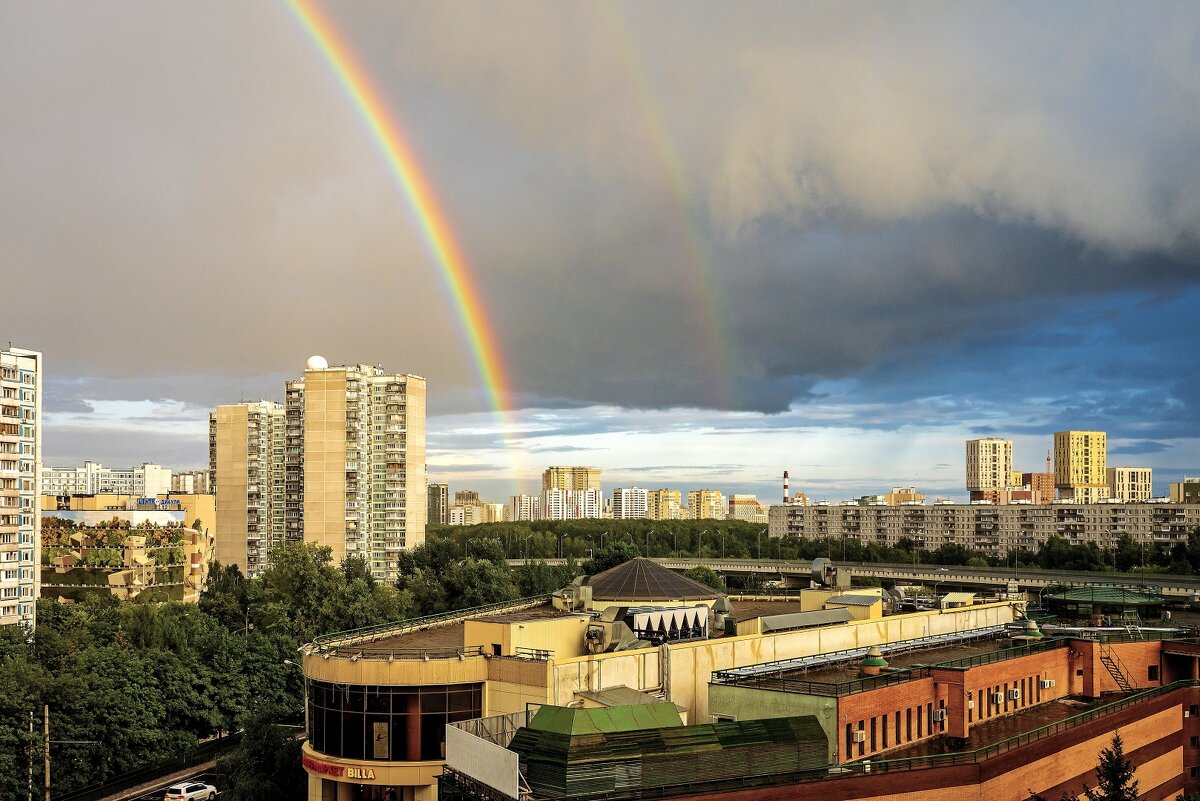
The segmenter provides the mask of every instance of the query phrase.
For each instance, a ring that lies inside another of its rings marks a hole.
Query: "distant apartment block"
[[[216,495],[216,560],[225,565],[236,565],[247,577],[258,577],[267,566],[272,547],[284,539],[285,504],[285,410],[281,404],[269,400],[218,406],[209,416],[209,454],[210,470]]]
[[[1060,499],[1082,503],[1094,503],[1108,497],[1109,490],[1106,469],[1106,433],[1099,431],[1062,431],[1054,433],[1054,463],[1055,485]]]
[[[703,490],[688,491],[687,498],[688,515],[689,519],[726,519],[726,500],[719,490],[705,489]]]
[[[1121,533],[1127,533],[1137,541],[1168,546],[1186,542],[1192,528],[1200,525],[1200,506],[1180,503],[1114,503],[1076,504],[1065,502],[1008,505],[936,503],[931,505],[897,506],[861,506],[854,502],[835,504],[818,503],[811,506],[779,505],[770,508],[770,536],[848,539],[894,547],[903,537],[930,551],[951,542],[1001,558],[1014,549],[1034,550],[1052,536],[1060,536],[1075,545],[1093,543],[1102,548],[1114,548]]]
[[[1109,492],[1109,497],[1124,502],[1135,502],[1148,501],[1152,496],[1152,469],[1135,467],[1116,467],[1107,469],[1107,481]]]
[[[455,504],[449,507],[448,515],[449,525],[466,526],[487,523],[503,522],[508,519],[507,505],[500,503],[492,503],[477,502],[471,503]]]
[[[173,472],[171,476],[171,492],[186,494],[211,494],[210,486],[210,475],[208,470],[196,470],[192,471]]]
[[[640,519],[648,517],[648,491],[642,488],[633,487],[614,489],[612,499],[612,518],[617,519]]]
[[[542,476],[542,490],[565,490],[574,491],[595,490],[599,491],[601,487],[601,470],[597,468],[574,466],[553,466],[546,469]]]
[[[1029,488],[1031,492],[1030,499],[1034,504],[1047,504],[1052,502],[1055,497],[1054,474],[1050,472],[1042,473],[1029,472],[1021,474],[1021,486]]]
[[[1174,482],[1170,483],[1170,501],[1177,503],[1200,504],[1200,477],[1184,477],[1181,482]]]
[[[462,505],[475,504],[480,502],[480,496],[477,491],[469,490],[459,490],[454,493],[454,505]]]
[[[429,483],[427,486],[428,490],[427,503],[427,524],[448,524],[448,511],[449,507],[448,496],[448,485],[444,483]]]
[[[682,495],[680,491],[668,489],[648,490],[647,497],[647,507],[648,517],[653,520],[676,520],[682,518]]]
[[[0,625],[19,624],[32,629],[36,623],[36,602],[40,594],[41,539],[41,519],[38,505],[42,475],[41,426],[43,360],[40,352],[10,347],[0,350]]]
[[[972,492],[1004,489],[1009,486],[1012,479],[1013,452],[1011,440],[996,438],[971,439],[966,442],[966,488]]]
[[[171,491],[172,471],[157,464],[145,463],[137,467],[125,468],[108,468],[100,463],[85,461],[83,465],[75,467],[43,467],[41,471],[42,478],[41,495],[88,495],[102,493],[110,493],[150,497]]]
[[[563,520],[593,518],[601,518],[603,511],[603,497],[600,490],[591,488],[580,490],[556,489],[544,489],[540,498],[541,520]]]
[[[923,504],[926,500],[926,496],[918,491],[915,487],[892,487],[889,493],[883,494],[882,499],[885,504],[891,506],[896,506],[910,504]]]
[[[768,522],[768,515],[767,508],[752,494],[733,494],[729,496],[728,504],[727,519],[744,521],[764,524]]]
[[[532,521],[540,519],[540,508],[539,497],[523,494],[510,496],[508,504],[508,521]]]

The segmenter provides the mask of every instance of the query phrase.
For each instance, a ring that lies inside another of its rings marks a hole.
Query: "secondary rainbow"
[[[315,4],[306,0],[286,0],[288,6],[322,54],[368,127],[403,195],[411,208],[452,302],[490,403],[501,423],[501,436],[507,441],[506,409],[511,398],[507,369],[492,325],[483,305],[477,281],[453,234],[448,218],[420,167],[412,149],[369,76],[339,32]]]

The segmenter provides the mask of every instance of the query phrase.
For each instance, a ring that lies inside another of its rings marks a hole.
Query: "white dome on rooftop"
[[[319,355],[313,355],[306,361],[306,368],[312,370],[326,369],[329,366],[327,360],[323,357]]]

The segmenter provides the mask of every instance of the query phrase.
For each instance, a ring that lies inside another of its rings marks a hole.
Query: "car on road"
[[[211,801],[217,797],[218,793],[213,785],[193,781],[178,784],[168,787],[164,796],[164,801]]]

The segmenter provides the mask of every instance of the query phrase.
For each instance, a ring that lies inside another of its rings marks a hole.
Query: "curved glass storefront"
[[[414,762],[444,759],[445,724],[482,716],[482,683],[418,687],[375,685],[350,685],[310,680],[308,684],[308,736],[311,747],[319,753],[346,759]]]

